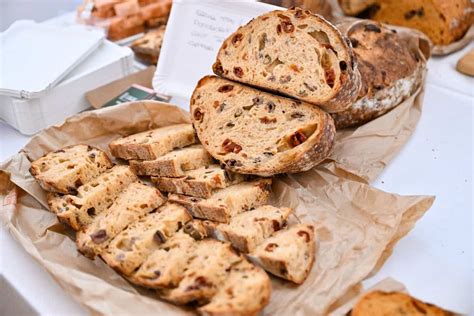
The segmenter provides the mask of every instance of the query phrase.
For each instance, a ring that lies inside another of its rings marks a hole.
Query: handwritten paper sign
[[[273,10],[278,7],[262,3],[239,1],[223,1],[215,0],[211,1],[175,0],[172,9],[168,23],[163,45],[153,83],[156,92],[185,99],[189,99],[198,80],[207,74],[212,74],[212,65],[222,42],[240,26],[246,23],[254,17]]]

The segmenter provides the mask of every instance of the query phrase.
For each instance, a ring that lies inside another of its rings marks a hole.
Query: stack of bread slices
[[[106,263],[133,283],[154,290],[162,299],[178,304],[196,303],[201,314],[252,315],[258,313],[269,301],[271,290],[270,280],[264,270],[281,278],[300,284],[308,277],[315,259],[316,244],[313,225],[287,223],[293,209],[267,205],[271,189],[272,179],[237,174],[220,167],[198,142],[191,124],[177,124],[119,138],[108,145],[115,158],[127,160],[129,164],[114,165],[105,152],[87,145],[70,146],[48,154],[33,162],[30,170],[38,182],[48,193],[48,205],[61,221],[76,230],[76,243],[79,251],[89,258],[101,257]]]
[[[334,116],[338,126],[344,127],[362,123],[384,113],[409,96],[417,85],[424,62],[423,57],[413,53],[395,32],[373,21],[360,22],[345,28],[346,37],[326,20],[300,8],[274,12],[259,17],[240,28],[224,42],[213,69],[221,77],[208,76],[199,81],[191,99],[191,124],[175,124],[119,138],[108,144],[112,155],[124,164],[114,165],[105,152],[87,145],[76,145],[49,153],[32,163],[30,172],[48,193],[49,206],[59,219],[77,231],[76,241],[79,251],[91,259],[100,256],[106,263],[133,283],[154,290],[160,298],[178,304],[196,303],[200,313],[207,315],[255,315],[269,302],[271,287],[270,279],[264,271],[300,285],[307,278],[315,261],[317,240],[312,224],[290,223],[291,208],[268,205],[273,175],[308,170],[327,158],[332,149],[335,133]],[[383,63],[372,60],[373,53],[379,55]],[[362,64],[360,72],[356,65],[356,59]]]

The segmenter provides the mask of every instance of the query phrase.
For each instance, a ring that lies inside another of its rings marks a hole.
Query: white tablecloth
[[[448,57],[431,59],[428,65],[429,69],[422,118],[413,136],[397,157],[386,169],[374,184],[378,188],[386,191],[409,195],[419,194],[436,195],[436,200],[433,206],[418,223],[412,232],[398,243],[393,253],[379,273],[364,282],[364,286],[368,286],[386,277],[392,277],[404,283],[412,294],[422,299],[462,313],[474,314],[473,274],[474,268],[472,260],[474,219],[472,215],[473,163],[472,159],[474,104],[474,79],[455,72],[455,63],[463,53],[474,46],[472,43],[470,47]],[[39,314],[46,315],[82,315],[87,313],[85,309],[71,299],[40,266],[36,264],[2,227],[0,233],[0,273]],[[0,122],[0,160],[4,160],[18,151],[30,139]],[[21,304],[21,302],[8,302],[12,304]]]

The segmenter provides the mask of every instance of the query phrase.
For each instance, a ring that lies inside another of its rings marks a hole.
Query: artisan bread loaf
[[[253,210],[235,215],[230,220],[229,224],[218,224],[214,233],[218,239],[228,241],[238,250],[245,253],[252,252],[256,247],[258,245],[275,232],[281,229],[292,212],[292,209],[284,207],[279,208],[269,205],[264,205]]]
[[[346,110],[332,114],[337,129],[361,125],[373,119],[382,115],[398,105],[414,93],[422,82],[422,77],[425,67],[425,61],[421,54],[417,54],[399,34],[377,22],[368,20],[363,20],[354,23],[347,27],[345,34],[350,39],[362,78],[362,87],[359,99]]]
[[[255,207],[265,204],[267,202],[271,188],[271,179],[260,179],[247,182],[242,182],[217,191],[208,199],[193,197],[177,194],[170,194],[168,197],[169,201],[181,204],[191,213],[193,217],[224,223],[228,223],[231,217]]]
[[[267,176],[287,172],[292,173],[308,170],[329,156],[333,146],[335,131],[333,121],[330,115],[307,103],[301,102],[267,93],[218,77],[208,76],[200,80],[191,98],[191,113],[193,123],[202,144],[213,157],[223,163],[228,169],[240,173]]]
[[[196,197],[209,198],[212,194],[214,190],[225,188],[233,184],[239,183],[245,180],[245,175],[236,174],[220,167],[219,165],[213,164],[208,166],[199,168],[194,170],[184,171],[184,176],[179,178],[161,177],[152,177],[151,179],[158,189],[163,192],[167,192],[187,195]]]
[[[264,270],[282,278],[298,284],[302,284],[309,274],[314,263],[316,250],[314,229],[312,225],[299,224],[277,232],[258,246],[249,256],[252,261],[261,266]]]
[[[414,298],[407,294],[398,292],[394,292],[372,291],[362,297],[354,307],[349,315],[354,316],[379,316],[383,315],[398,316],[410,315],[411,316],[420,316],[424,315],[437,316],[451,316],[455,314],[443,310],[431,304],[426,303]]]
[[[69,225],[75,230],[80,230],[83,226],[91,224],[94,217],[109,208],[121,191],[122,191],[131,183],[137,181],[137,177],[128,166],[121,166],[117,165],[112,168],[107,170],[103,173],[93,180],[88,182],[77,189],[77,195],[62,195],[52,194],[48,195],[48,203],[51,210],[56,213],[60,221]]]
[[[142,37],[136,40],[132,43],[130,47],[134,52],[136,57],[147,64],[152,64],[156,65],[159,57],[164,36],[166,26],[163,25],[158,28],[154,30],[149,31]]]
[[[159,248],[160,245],[164,243],[179,229],[192,219],[184,207],[173,203],[167,203],[154,212],[149,214],[132,224],[114,238],[110,243],[106,251],[101,254],[101,256],[107,264],[116,270],[128,276],[146,260],[149,255]]]
[[[311,103],[318,105],[328,112],[337,112],[346,109],[357,97],[360,84],[360,76],[354,62],[351,48],[339,31],[322,17],[313,14],[309,11],[297,8],[284,11],[278,10],[260,16],[252,20],[246,25],[241,27],[224,41],[218,53],[216,62],[213,66],[214,73],[226,78],[277,92]]]
[[[217,292],[222,283],[228,278],[229,272],[232,266],[245,259],[234,251],[229,243],[226,243],[212,239],[207,239],[200,241],[195,251],[195,255],[188,265],[178,286],[170,290],[162,290],[161,297],[166,300],[179,304],[186,304],[193,301],[200,303],[207,303]]]
[[[230,272],[224,283],[220,287],[209,303],[199,308],[200,314],[209,316],[226,315],[236,315],[249,316],[256,315],[269,303],[271,292],[271,282],[267,274],[261,269],[244,260],[231,267]]]
[[[156,159],[140,161],[136,160],[131,160],[130,163],[131,168],[139,175],[170,177],[180,177],[185,176],[185,171],[208,166],[212,163],[212,158],[202,145],[193,145],[172,151]]]
[[[183,231],[179,231],[163,244],[159,245],[159,248],[152,253],[139,268],[137,272],[132,275],[131,279],[134,283],[145,287],[154,289],[176,287],[184,276],[184,272],[193,256],[195,256],[195,251],[198,245],[197,241]]]
[[[74,145],[51,152],[32,162],[31,166],[29,170],[43,189],[50,192],[54,192],[66,194],[76,194],[78,187],[88,182],[112,166],[110,159],[103,151],[88,145]]]
[[[420,30],[428,36],[435,45],[446,45],[458,40],[463,36],[473,23],[474,17],[474,3],[470,0],[452,0],[448,1],[442,0],[339,0],[341,7],[345,14],[357,16],[361,18],[375,20],[384,23],[403,26]]]
[[[76,234],[76,242],[78,250],[87,257],[92,259],[106,248],[112,239],[129,225],[148,213],[165,203],[165,199],[157,189],[143,184],[139,182],[134,182],[128,186],[125,190],[120,193],[114,203],[106,210],[93,218],[92,223],[84,228]]]
[[[193,128],[190,124],[175,124],[135,134],[112,141],[109,145],[110,150],[113,156],[127,160],[137,159],[138,160],[153,160],[171,151],[176,148],[181,148],[195,143],[196,141]]]

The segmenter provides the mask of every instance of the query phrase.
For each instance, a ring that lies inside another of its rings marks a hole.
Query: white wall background
[[[8,28],[15,20],[22,19],[31,19],[39,22],[56,16],[68,11],[75,10],[77,6],[83,2],[82,0],[0,0],[0,32],[1,32]]]

